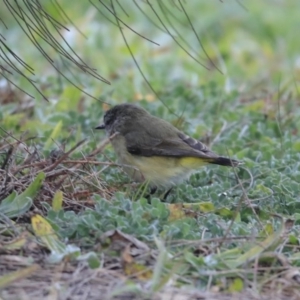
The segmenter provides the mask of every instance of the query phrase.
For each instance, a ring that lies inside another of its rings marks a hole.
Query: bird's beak
[[[105,125],[104,124],[100,124],[102,125],[98,125],[97,127],[94,128],[97,129],[105,129]]]

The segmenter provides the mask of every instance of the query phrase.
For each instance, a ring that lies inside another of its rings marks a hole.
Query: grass
[[[37,84],[48,98],[48,103],[24,79],[16,77],[18,85],[35,96],[34,101],[1,79],[1,106],[0,177],[1,181],[0,200],[0,253],[0,296],[5,299],[25,299],[27,295],[40,300],[41,295],[63,299],[124,299],[156,299],[175,299],[179,297],[213,299],[232,299],[233,293],[244,299],[290,299],[299,297],[300,161],[299,57],[295,31],[298,21],[299,2],[268,1],[245,4],[246,8],[237,2],[203,2],[186,4],[186,9],[210,57],[222,70],[222,74],[214,68],[209,71],[196,63],[166,34],[159,30],[131,3],[128,7],[131,16],[121,15],[135,29],[161,45],[157,47],[124,28],[132,52],[156,93],[149,88],[131,58],[118,29],[92,8],[82,4],[81,8],[65,5],[66,13],[73,16],[73,22],[87,35],[88,40],[71,26],[72,34],[66,36],[71,45],[112,84],[107,85],[83,74],[75,74],[72,78],[90,94],[111,105],[124,102],[135,102],[157,116],[168,120],[193,137],[200,138],[216,152],[245,162],[241,168],[233,169],[214,166],[201,169],[173,190],[166,202],[160,201],[159,193],[145,200],[146,187],[134,184],[116,163],[116,157],[104,134],[93,129],[101,122],[107,104],[96,101],[56,75],[30,45],[17,51],[35,69]],[[178,10],[174,10],[179,32],[196,55],[201,49],[187,19]],[[15,35],[8,36],[7,41],[13,45],[18,39],[27,42],[21,31],[6,17]],[[147,15],[154,20],[153,11],[148,7]]]

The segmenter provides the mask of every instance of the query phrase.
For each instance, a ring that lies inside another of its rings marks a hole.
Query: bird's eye
[[[105,115],[104,118],[104,123],[106,126],[111,124],[113,120],[112,115],[111,117],[111,113],[110,115],[109,113]]]

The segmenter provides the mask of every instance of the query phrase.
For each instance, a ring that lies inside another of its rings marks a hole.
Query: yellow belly
[[[195,169],[195,164],[191,162],[189,158],[179,158],[161,157],[155,156],[151,157],[131,156],[131,164],[135,166],[139,170],[130,175],[137,181],[147,180],[151,185],[160,186],[167,186],[174,185],[188,178]]]
[[[192,157],[178,158],[164,157],[158,156],[146,157],[128,154],[123,138],[121,137],[112,142],[120,162],[123,166],[124,170],[129,174],[134,181],[142,182],[143,181],[149,181],[150,185],[157,186],[170,186],[178,183],[186,179],[196,170],[207,163],[201,159]]]

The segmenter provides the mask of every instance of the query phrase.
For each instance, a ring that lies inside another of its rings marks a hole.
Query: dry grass
[[[239,300],[265,300],[269,299],[280,300],[295,300],[300,298],[299,286],[298,286],[283,278],[276,278],[265,286],[263,291],[259,293],[250,288],[245,290],[241,293],[231,293],[219,291],[200,291],[193,288],[185,287],[179,288],[172,286],[167,286],[158,292],[151,292],[149,283],[141,282],[137,284],[134,290],[130,292],[128,285],[128,279],[117,265],[115,261],[105,261],[103,267],[93,270],[84,263],[75,264],[70,262],[64,262],[58,265],[47,265],[41,261],[41,257],[39,257],[40,262],[39,267],[34,273],[20,280],[14,282],[0,292],[2,299],[59,299],[63,300],[72,299],[116,299],[120,300],[139,299],[180,300],[190,299],[217,300]],[[8,255],[1,255],[0,260],[1,270],[1,275],[15,271],[19,271],[28,266],[28,258],[20,256]]]
[[[299,282],[300,275],[296,270],[288,266],[276,271],[269,268],[267,273],[275,273],[261,287],[261,291],[256,293],[254,287],[245,289],[242,293],[226,293],[215,286],[205,292],[183,286],[181,289],[170,283],[157,292],[151,291],[151,280],[144,281],[125,274],[122,264],[122,258],[112,258],[103,254],[101,267],[92,270],[86,262],[70,261],[66,260],[56,265],[47,263],[48,250],[41,246],[32,235],[26,237],[26,242],[20,249],[8,250],[4,246],[24,237],[24,228],[28,228],[28,221],[32,211],[17,220],[17,223],[11,226],[21,226],[23,230],[15,230],[13,236],[4,238],[1,234],[0,259],[0,276],[11,274],[20,274],[3,289],[0,294],[3,299],[104,299],[168,299],[172,300],[193,299],[250,299],[300,299]],[[41,170],[46,173],[46,179],[40,192],[35,202],[34,213],[38,212],[43,214],[40,202],[45,201],[50,203],[57,189],[64,190],[65,208],[79,211],[88,207],[93,207],[93,202],[89,197],[97,189],[88,180],[87,169],[90,164],[97,163],[94,159],[94,155],[100,152],[108,141],[106,141],[83,160],[71,160],[68,156],[82,145],[84,141],[80,142],[66,153],[60,152],[58,156],[46,158],[41,158],[40,154],[26,145],[26,140],[17,139],[6,131],[6,137],[2,139],[1,144],[2,153],[6,152],[6,158],[0,174],[2,183],[1,200],[14,190],[20,192],[24,190]],[[109,197],[112,193],[100,182],[97,191]],[[129,280],[134,280],[135,284],[131,292],[128,284]],[[32,272],[27,273],[26,269],[35,266]],[[150,269],[154,267],[155,260],[151,261]],[[20,160],[20,152],[25,153],[24,157]],[[258,267],[257,273],[261,276],[262,272]],[[74,187],[81,186],[80,190]],[[10,224],[6,223],[9,229]]]
[[[231,293],[221,287],[227,284],[221,281],[225,278],[231,279],[230,273],[226,270],[219,285],[208,284],[206,289],[198,290],[194,287],[197,274],[189,274],[189,278],[178,278],[177,274],[171,274],[169,280],[159,289],[153,290],[153,277],[141,278],[137,275],[129,274],[124,267],[124,255],[114,256],[104,251],[101,242],[90,249],[82,250],[88,252],[92,250],[101,254],[101,264],[96,270],[89,267],[87,261],[79,261],[67,257],[59,263],[55,264],[48,263],[49,250],[40,244],[30,228],[30,217],[37,213],[43,215],[47,213],[41,204],[46,201],[50,205],[57,190],[62,190],[64,198],[63,210],[72,210],[79,213],[88,208],[94,209],[94,202],[91,196],[97,194],[109,200],[117,189],[109,185],[98,176],[104,168],[115,164],[108,162],[99,162],[95,158],[110,141],[106,139],[97,149],[88,154],[82,155],[81,159],[72,159],[72,154],[85,144],[84,139],[68,150],[63,149],[53,150],[47,158],[34,144],[35,138],[24,135],[17,137],[2,128],[0,144],[0,152],[2,157],[0,169],[0,201],[14,191],[23,192],[40,172],[45,172],[45,179],[30,211],[18,218],[13,220],[0,216],[4,225],[1,229],[0,236],[0,296],[4,299],[126,299],[159,299],[166,300],[201,299],[205,300],[214,299],[250,299],[300,299],[300,274],[298,269],[278,258],[279,265],[265,267],[257,262],[251,264],[249,269],[243,269],[244,273],[236,273],[241,277],[248,272],[252,274],[253,280],[248,280],[245,275],[245,287],[242,292]],[[228,236],[220,241],[212,240],[202,240],[201,249],[209,249],[206,254],[202,251],[199,255],[207,256],[218,251],[214,245],[220,245],[225,241],[230,244],[235,242],[235,237]],[[154,271],[157,265],[159,253],[156,248],[151,249],[134,256],[134,260],[143,255],[152,258],[147,260],[147,269]],[[118,242],[122,241],[118,251],[124,254],[127,246],[135,243],[131,237],[117,237]],[[26,114],[31,114],[31,107],[25,100],[21,100],[20,110]],[[205,275],[209,278],[223,274],[217,270]],[[98,174],[94,172],[94,166],[104,165]],[[19,99],[10,93],[5,92],[11,98]],[[22,241],[22,245],[18,247],[17,241]],[[9,245],[16,245],[11,249]]]

